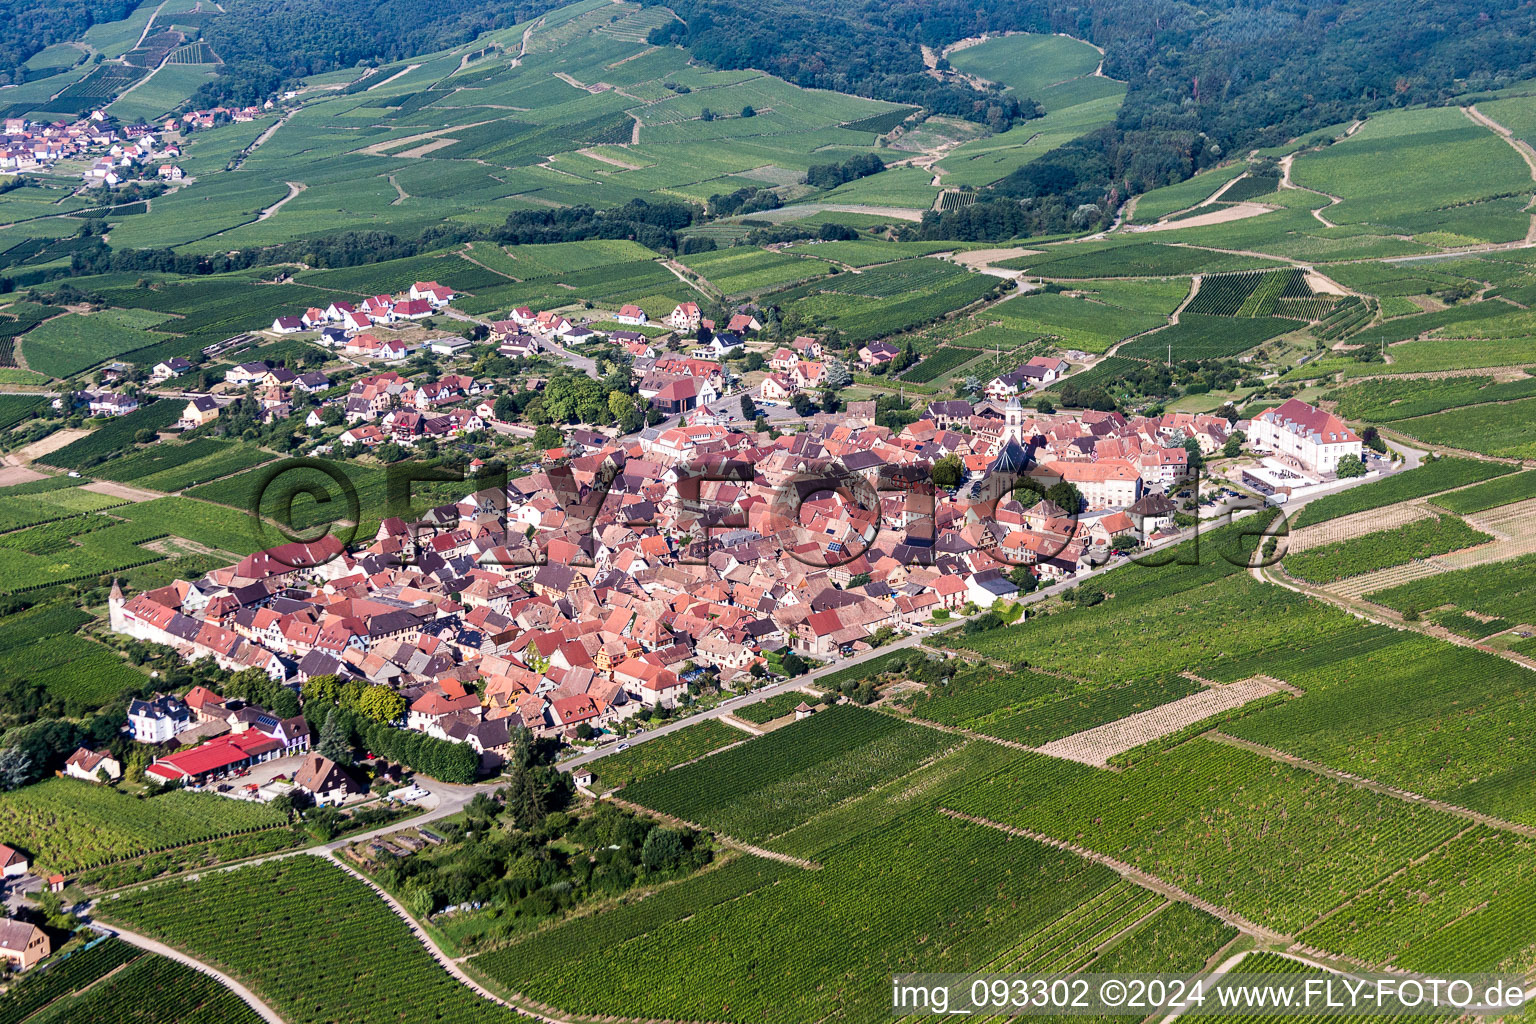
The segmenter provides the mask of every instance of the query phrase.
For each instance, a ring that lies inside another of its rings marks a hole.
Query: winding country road
[[[138,948],[180,963],[196,971],[214,978],[244,1001],[269,1024],[287,1024],[284,1018],[258,997],[248,988],[227,974],[170,946],[142,935],[111,925],[109,930],[123,941]]]

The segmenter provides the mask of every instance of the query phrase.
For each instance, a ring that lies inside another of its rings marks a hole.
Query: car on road
[[[621,742],[616,749],[621,752],[628,749],[631,745],[627,742]]]

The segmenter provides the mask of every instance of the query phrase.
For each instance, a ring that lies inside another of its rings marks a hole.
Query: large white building
[[[1360,438],[1338,417],[1299,400],[1292,398],[1276,408],[1265,411],[1252,419],[1247,442],[1254,448],[1292,457],[1306,469],[1319,474],[1335,472],[1340,459],[1347,455],[1361,456],[1363,448]]]

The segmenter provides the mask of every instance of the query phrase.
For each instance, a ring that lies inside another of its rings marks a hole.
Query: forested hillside
[[[203,37],[227,62],[223,76],[199,93],[199,103],[256,103],[300,77],[380,61],[394,61],[453,47],[484,33],[533,18],[569,0],[445,0],[425,6],[405,0],[224,0],[227,16],[209,19]]]
[[[921,44],[935,49],[977,34],[1011,31],[1062,32],[1105,48],[1104,73],[1131,84],[1115,128],[1079,140],[1000,184],[998,190],[1011,197],[1063,196],[1069,203],[1095,202],[1117,186],[1116,199],[1182,179],[1234,149],[1277,144],[1313,128],[1346,121],[1372,110],[1435,101],[1457,91],[1502,86],[1536,71],[1536,8],[1516,0],[1495,0],[1475,7],[1449,0],[1404,5],[1390,0],[1273,0],[1259,2],[1146,0],[898,0],[876,3],[805,0],[677,0],[667,3],[688,25],[676,35],[700,58],[724,68],[763,67],[798,84],[924,102],[897,92],[909,87],[906,76],[922,72]]]
[[[0,85],[16,84],[24,80],[27,74],[21,67],[28,59],[53,44],[78,39],[93,25],[123,19],[137,6],[137,0],[5,0],[0,6]]]

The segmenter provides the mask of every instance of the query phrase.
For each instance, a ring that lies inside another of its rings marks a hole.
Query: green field
[[[515,1013],[485,1001],[442,970],[401,920],[365,883],[316,858],[300,856],[228,872],[207,872],[197,881],[177,881],[127,893],[97,911],[102,916],[161,939],[227,971],[290,1020],[345,1020],[361,1024],[380,1024],[408,1019],[445,1019],[508,1022],[519,1019]],[[242,928],[228,928],[226,915],[259,905],[265,910],[244,915]],[[288,942],[295,919],[309,922],[304,943]]]
[[[0,795],[0,830],[29,852],[39,867],[64,873],[176,846],[284,824],[284,816],[261,805],[212,795],[174,792],[147,799],[133,797],[94,783],[56,778]]]
[[[680,764],[694,760],[721,748],[745,740],[748,734],[714,719],[709,719],[669,735],[646,741],[629,750],[607,756],[595,762],[592,769],[604,786],[623,787],[655,775],[663,774]]]
[[[807,719],[700,762],[625,788],[628,800],[743,839],[763,839],[788,830],[821,810],[880,781],[905,773],[957,742],[950,734],[901,724],[899,720],[840,704]],[[829,775],[828,768],[836,763],[836,776]]]
[[[1523,237],[1528,220],[1514,208],[1493,217],[1482,217],[1484,203],[1510,194],[1531,194],[1531,173],[1512,146],[1453,106],[1393,112],[1371,117],[1355,134],[1320,151],[1304,154],[1295,160],[1291,174],[1297,183],[1344,199],[1325,213],[1331,222],[1367,226],[1399,233],[1446,232],[1481,241],[1509,241]]]
[[[1457,516],[1443,515],[1437,518],[1422,519],[1395,529],[1373,533],[1287,555],[1283,563],[1287,573],[1318,585],[1492,541],[1492,536],[1473,529]]]

